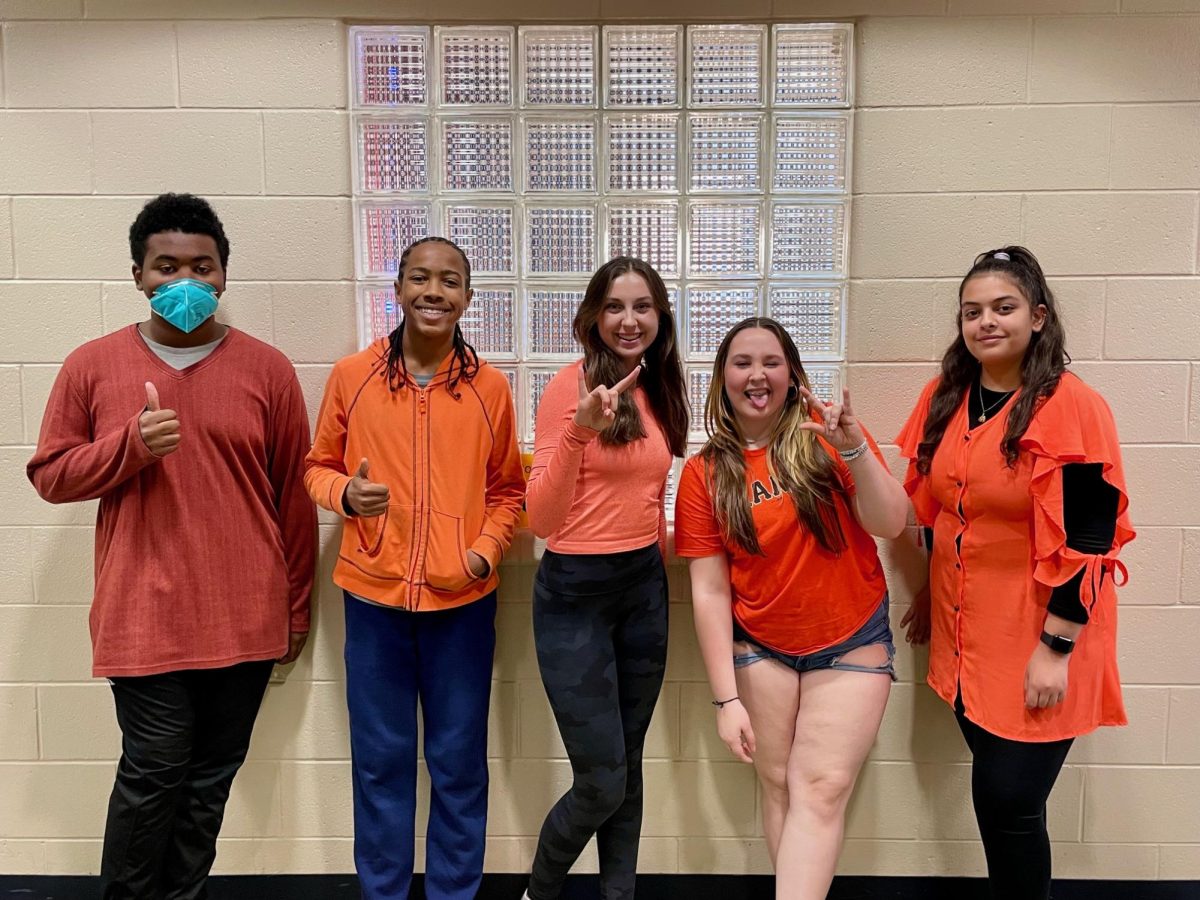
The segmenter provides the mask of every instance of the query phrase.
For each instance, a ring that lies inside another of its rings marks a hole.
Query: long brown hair
[[[1041,330],[1033,332],[1021,364],[1021,390],[1008,413],[1006,430],[1001,444],[1008,466],[1015,467],[1019,454],[1019,443],[1040,403],[1053,394],[1070,359],[1065,348],[1065,332],[1053,295],[1038,261],[1027,248],[1012,245],[979,254],[958,288],[959,307],[956,317],[959,334],[943,355],[939,382],[932,397],[922,440],[918,446],[917,469],[922,474],[929,474],[932,458],[942,439],[949,421],[961,403],[964,393],[981,374],[981,363],[969,352],[962,334],[961,300],[966,285],[974,277],[989,273],[1001,274],[1019,289],[1035,312],[1038,306],[1045,307],[1045,316]]]
[[[456,400],[460,396],[455,389],[462,378],[470,381],[479,370],[479,357],[473,347],[465,340],[460,325],[456,321],[453,337],[452,350],[453,356],[447,375],[446,389]],[[389,389],[394,392],[400,389],[407,379],[407,368],[402,349],[405,321],[403,318],[398,326],[389,334],[386,373]],[[417,246],[430,242],[446,244],[458,252],[462,260],[464,268],[464,290],[470,290],[471,267],[465,252],[454,242],[440,236],[426,236],[411,243],[402,253],[399,263],[395,290],[399,292],[410,253]]]
[[[685,456],[688,427],[688,408],[684,377],[677,344],[675,323],[666,288],[659,274],[647,262],[631,257],[616,257],[600,267],[592,276],[573,322],[574,336],[584,349],[586,380],[590,390],[601,384],[611,386],[625,376],[619,356],[601,339],[598,324],[613,282],[620,276],[631,273],[639,274],[646,281],[658,320],[657,335],[643,357],[643,369],[638,382],[645,393],[648,405],[664,434],[673,456]],[[600,433],[600,440],[607,445],[623,445],[642,438],[647,434],[631,392],[620,395],[613,425]]]
[[[795,344],[781,323],[767,317],[750,317],[738,323],[726,334],[718,350],[706,403],[705,424],[709,439],[699,453],[706,464],[709,492],[725,539],[736,542],[750,553],[762,555],[747,493],[743,437],[726,390],[724,372],[733,338],[744,330],[756,328],[770,332],[779,340],[789,371],[789,386],[783,409],[769,439],[768,467],[779,488],[790,495],[798,520],[827,552],[840,553],[846,548],[846,540],[836,513],[835,492],[845,493],[834,471],[833,461],[813,433],[798,426],[810,418],[797,386],[811,387]]]

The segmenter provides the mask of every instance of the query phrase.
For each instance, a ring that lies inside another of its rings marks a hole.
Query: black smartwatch
[[[1055,652],[1064,655],[1071,653],[1075,646],[1075,640],[1059,635],[1043,631],[1041,635],[1041,642]]]

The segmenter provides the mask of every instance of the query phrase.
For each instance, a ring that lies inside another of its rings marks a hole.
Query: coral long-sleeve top
[[[547,546],[554,552],[573,554],[605,554],[640,549],[656,542],[666,554],[665,485],[673,459],[665,436],[639,386],[633,394],[647,437],[621,446],[608,446],[599,441],[599,432],[577,425],[573,419],[578,403],[578,372],[582,359],[563,368],[546,384],[537,411],[534,458],[529,480],[526,505],[533,533],[548,538]]]
[[[1116,658],[1116,578],[1126,574],[1116,555],[1135,535],[1128,516],[1128,499],[1114,420],[1102,397],[1068,372],[1052,396],[1041,403],[1020,442],[1021,453],[1015,468],[1007,467],[1001,445],[1012,400],[1004,413],[970,430],[966,394],[949,422],[926,477],[917,472],[915,461],[937,379],[928,385],[896,442],[910,463],[905,483],[920,523],[934,529],[930,576],[932,612],[928,684],[950,705],[960,691],[967,718],[993,734],[1013,740],[1043,742],[1075,737],[1103,725],[1126,725]],[[1070,657],[1068,688],[1064,702],[1048,709],[1026,709],[1023,677],[1029,660],[1039,642],[1052,590],[1084,569],[1082,599],[1091,615]],[[1104,479],[1120,493],[1116,531],[1110,551],[1087,556],[1067,546],[1062,501],[1062,468],[1069,463],[1101,463]]]

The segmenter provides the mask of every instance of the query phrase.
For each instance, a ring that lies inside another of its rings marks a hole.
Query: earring
[[[798,389],[796,383],[790,383],[788,388],[787,395],[787,400],[794,400],[798,395]]]

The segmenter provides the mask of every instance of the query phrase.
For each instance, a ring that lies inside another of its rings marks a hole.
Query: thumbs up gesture
[[[374,517],[382,515],[387,509],[390,494],[387,485],[368,481],[369,461],[364,457],[346,488],[344,498],[345,504],[359,516]]]
[[[153,383],[145,382],[146,404],[138,422],[142,440],[153,454],[158,457],[164,457],[177,450],[181,439],[179,419],[175,411],[170,409],[162,409],[158,393]]]
[[[610,388],[600,384],[590,392],[587,387],[585,368],[582,364],[578,371],[578,402],[574,418],[576,424],[598,431],[602,431],[610,427],[615,421],[615,415],[621,394],[634,386],[641,370],[641,366],[635,366],[631,372]]]

